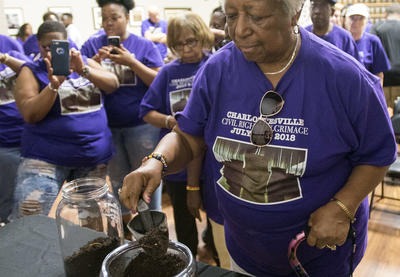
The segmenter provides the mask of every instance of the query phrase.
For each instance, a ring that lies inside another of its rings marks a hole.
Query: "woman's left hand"
[[[82,72],[83,67],[84,69],[85,64],[83,60],[80,52],[74,49],[71,49],[70,52],[70,69],[74,72],[78,72],[76,73],[81,74]]]
[[[44,59],[44,60],[46,64],[48,74],[48,78],[51,84],[52,88],[57,89],[61,86],[62,83],[66,80],[66,76],[63,76],[53,75],[54,70],[53,69],[51,65],[51,53],[49,52]]]
[[[332,250],[336,250],[336,245],[340,246],[344,244],[347,238],[349,231],[350,224],[350,220],[344,212],[334,201],[330,201],[325,205],[321,207],[315,211],[311,214],[309,219],[308,224],[311,228],[310,232],[308,236],[307,241],[310,246],[315,246],[321,249],[327,247],[331,248]]]
[[[113,50],[117,53],[115,54],[109,54],[110,59],[116,63],[123,65],[130,66],[135,59],[135,55],[128,50],[127,50],[121,43],[120,48],[116,47],[113,47]]]

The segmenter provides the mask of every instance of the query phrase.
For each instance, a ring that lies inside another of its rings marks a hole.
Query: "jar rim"
[[[75,179],[65,184],[62,189],[62,197],[67,199],[74,200],[84,200],[96,198],[101,197],[108,191],[108,185],[105,179],[100,178],[96,177],[87,177]]]

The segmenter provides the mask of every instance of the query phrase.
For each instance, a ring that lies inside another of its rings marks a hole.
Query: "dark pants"
[[[175,223],[175,228],[177,236],[178,241],[186,245],[191,251],[195,259],[197,254],[198,238],[198,234],[195,219],[190,213],[187,208],[186,200],[187,198],[186,185],[188,184],[185,182],[173,182],[164,180],[168,194],[169,194],[173,208],[174,219]]]

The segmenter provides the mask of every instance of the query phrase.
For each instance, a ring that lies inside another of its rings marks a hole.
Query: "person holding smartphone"
[[[140,166],[143,157],[151,153],[158,140],[160,129],[144,122],[139,115],[139,105],[145,93],[163,64],[162,58],[154,44],[150,41],[129,32],[127,28],[129,21],[129,10],[133,9],[135,3],[131,0],[116,1],[112,0],[96,0],[102,11],[102,22],[105,34],[91,38],[84,43],[81,50],[82,54],[100,61],[103,66],[118,76],[121,85],[116,92],[105,96],[105,108],[107,112],[109,126],[110,126],[116,151],[115,155],[108,165],[108,173],[115,193],[121,188],[124,176],[133,170]],[[161,188],[152,196],[151,209],[161,210]],[[117,47],[109,45],[108,38],[119,36],[121,45]],[[123,207],[124,223],[128,222],[131,216],[129,210]],[[110,52],[115,50],[116,54]]]
[[[67,76],[57,76],[52,73],[56,70],[51,64],[59,66],[63,64],[51,60],[58,58],[50,56],[50,46],[54,40],[67,40],[67,34],[65,28],[60,22],[44,22],[39,28],[37,35],[40,49],[41,57],[37,62],[27,62],[22,66],[14,89],[16,104],[26,124],[21,139],[21,153],[22,159],[18,169],[17,178],[17,183],[14,195],[14,203],[11,219],[35,213],[47,215],[63,183],[78,178],[90,176],[106,178],[106,165],[113,155],[113,148],[100,89],[108,94],[112,92],[120,85],[115,75],[105,70],[93,60],[82,57],[78,51],[72,50],[63,54],[70,55],[70,71]]]

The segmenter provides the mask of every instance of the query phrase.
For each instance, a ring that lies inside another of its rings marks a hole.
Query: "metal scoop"
[[[154,225],[153,221],[148,204],[142,199],[140,199],[137,206],[138,212],[144,228],[145,232],[148,232],[153,229]]]
[[[139,243],[147,255],[154,257],[161,257],[165,255],[167,251],[169,243],[168,227],[167,223],[167,219],[165,213],[153,210],[149,210],[147,203],[146,204],[141,198],[138,203],[138,213],[128,224],[128,228],[131,232],[133,236]]]

